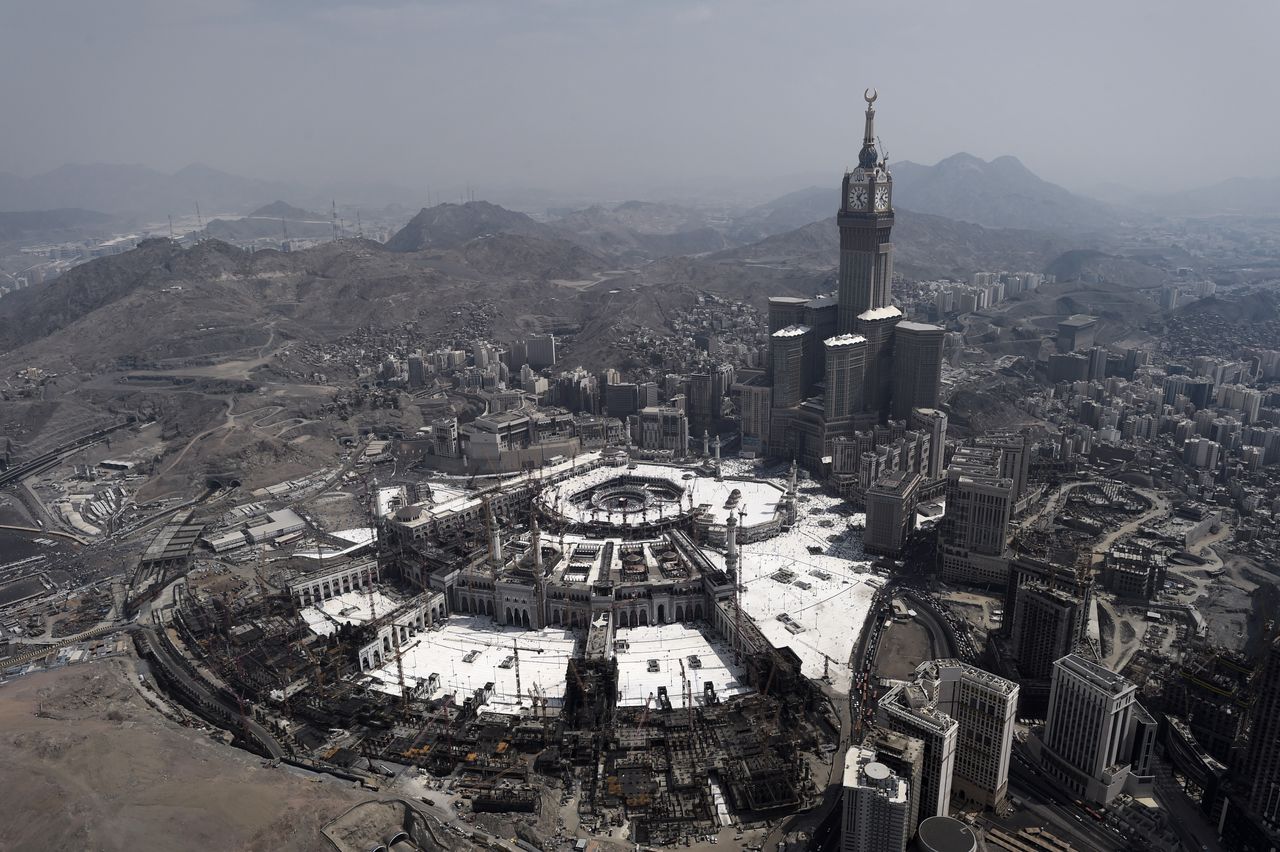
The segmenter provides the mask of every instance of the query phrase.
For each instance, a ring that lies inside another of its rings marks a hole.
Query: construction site
[[[185,568],[151,565],[127,604],[145,626],[134,632],[136,646],[167,695],[241,746],[268,759],[338,776],[375,790],[415,773],[469,820],[501,837],[515,833],[541,849],[590,835],[648,845],[680,845],[728,831],[763,830],[773,819],[818,805],[827,780],[810,776],[843,743],[833,707],[848,688],[848,661],[862,620],[848,587],[870,588],[818,519],[826,512],[795,480],[730,481],[721,471],[684,468],[637,471],[588,458],[582,505],[602,501],[608,510],[598,517],[567,511],[584,463],[545,483],[529,476],[487,489],[441,493],[439,502],[408,503],[370,480],[363,493],[371,535],[346,548],[332,536],[288,549],[263,545],[236,561],[199,558]],[[790,558],[786,578],[772,562],[794,552],[849,574],[839,579],[815,566],[805,583],[801,556]],[[826,623],[842,607],[840,632]],[[813,595],[809,603],[787,602],[792,594]],[[192,537],[176,523],[170,539]],[[753,547],[760,558],[741,559]]]

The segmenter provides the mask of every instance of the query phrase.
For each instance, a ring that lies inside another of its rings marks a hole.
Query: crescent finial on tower
[[[878,91],[874,88],[868,88],[864,90],[864,98],[868,104],[873,104],[876,100],[878,96]]]

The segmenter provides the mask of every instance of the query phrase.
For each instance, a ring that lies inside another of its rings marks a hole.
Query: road
[[[1070,840],[1081,848],[1109,852],[1127,849],[1129,845],[1125,838],[1095,820],[1073,804],[1066,794],[1049,781],[1037,767],[1033,766],[1029,757],[1015,744],[1010,765],[1009,793],[1021,800],[1023,808],[1039,816],[1055,834]]]

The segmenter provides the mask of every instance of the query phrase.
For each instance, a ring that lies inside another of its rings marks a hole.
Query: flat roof
[[[897,330],[902,330],[920,332],[935,332],[944,333],[945,329],[936,325],[904,320],[897,325]]]
[[[615,635],[619,698],[617,704],[625,706],[643,706],[650,695],[655,696],[659,687],[665,687],[673,708],[684,708],[680,662],[684,662],[685,672],[690,682],[694,706],[704,706],[704,683],[712,682],[719,700],[755,691],[745,682],[745,667],[733,664],[733,651],[730,645],[715,635],[709,627],[700,628],[681,624],[656,625],[617,629]],[[657,672],[648,671],[650,660],[657,661]],[[691,662],[691,657],[697,658],[697,664]]]
[[[865,514],[849,511],[843,500],[826,493],[820,488],[800,485],[797,520],[788,531],[762,541],[740,544],[743,611],[773,646],[790,648],[800,659],[804,676],[817,679],[828,673],[836,690],[847,692],[852,684],[847,662],[868,613],[880,579],[871,572],[872,561],[863,552],[861,534],[849,529],[851,523],[865,522]],[[751,470],[750,463],[727,459],[721,464],[726,475]],[[724,568],[724,554],[710,550],[702,551],[717,568]],[[785,488],[786,467],[778,466],[777,475],[765,478]]]
[[[1059,322],[1059,326],[1085,327],[1097,323],[1097,317],[1087,315],[1077,314],[1067,318]]]
[[[1079,655],[1072,653],[1058,660],[1055,664],[1069,671],[1073,674],[1090,683],[1114,694],[1119,694],[1127,690],[1136,688],[1132,683],[1119,674],[1110,670]]]
[[[437,673],[441,685],[429,698],[452,694],[457,705],[490,682],[495,685],[485,708],[497,712],[516,713],[522,708],[533,708],[528,690],[535,689],[545,696],[549,707],[563,706],[569,660],[573,657],[576,640],[574,633],[561,627],[532,630],[495,623],[490,617],[453,614],[436,629],[423,631],[402,644],[402,662],[406,683],[413,685]],[[392,653],[383,667],[370,672],[375,681],[374,688],[394,695],[399,693],[397,666]],[[517,696],[514,658],[509,666],[503,665],[509,657],[514,657],[517,646],[519,651],[520,681],[523,692]]]

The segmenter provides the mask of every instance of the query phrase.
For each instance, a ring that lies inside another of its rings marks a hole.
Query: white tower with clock
[[[892,178],[885,161],[877,150],[874,129],[874,104],[878,93],[868,89],[863,95],[867,103],[863,145],[859,153],[858,166],[844,176],[841,206],[837,218],[840,235],[840,256],[837,330],[841,335],[858,332],[858,317],[868,311],[889,307],[891,303],[892,249],[890,234],[893,223]]]

